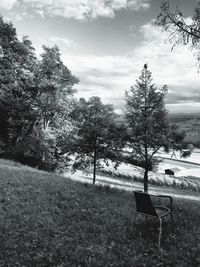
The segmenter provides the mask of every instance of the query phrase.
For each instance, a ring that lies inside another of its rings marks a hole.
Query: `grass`
[[[20,165],[16,165],[7,161],[0,161],[0,251],[0,266],[19,267],[30,267],[35,266],[39,267],[94,266],[132,266],[136,267],[147,266],[181,266],[200,266],[200,227],[199,223],[200,209],[200,203],[174,200],[175,236],[171,235],[170,224],[167,218],[164,224],[161,249],[157,247],[158,224],[153,220],[147,223],[141,218],[137,221],[137,225],[133,225],[134,205],[133,194],[106,187],[83,184],[66,179],[61,176],[36,170]]]

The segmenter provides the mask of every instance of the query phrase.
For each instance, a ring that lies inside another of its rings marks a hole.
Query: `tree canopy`
[[[120,150],[123,146],[123,141],[121,137],[123,134],[124,128],[116,123],[116,119],[117,115],[114,113],[112,105],[106,105],[102,103],[100,98],[94,96],[87,101],[83,98],[80,99],[71,115],[75,121],[77,129],[72,142],[72,149],[76,156],[74,166],[75,169],[80,168],[86,169],[89,165],[93,167],[93,184],[95,183],[96,173],[96,169],[100,166],[102,161],[108,163],[108,159],[119,163],[120,157]]]
[[[0,110],[1,114],[0,121],[0,140],[1,156],[22,160],[31,156],[32,162],[36,161],[38,167],[46,161],[53,162],[56,152],[62,150],[57,145],[57,138],[62,132],[57,130],[59,122],[59,129],[66,132],[65,128],[68,126],[67,119],[69,112],[72,108],[74,88],[72,87],[79,81],[63,63],[60,57],[60,53],[58,47],[43,47],[43,51],[40,61],[35,55],[35,51],[30,40],[26,36],[20,41],[15,29],[11,23],[6,22],[0,17]],[[47,160],[49,156],[51,160]]]

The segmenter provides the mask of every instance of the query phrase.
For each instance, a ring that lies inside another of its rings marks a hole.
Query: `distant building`
[[[181,170],[177,168],[170,168],[172,169],[167,169],[165,170],[165,174],[169,175],[173,175],[173,176],[178,172]]]

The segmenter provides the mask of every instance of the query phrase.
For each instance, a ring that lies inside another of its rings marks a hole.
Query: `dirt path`
[[[116,179],[103,176],[97,175],[96,180],[96,184],[104,185],[108,185],[111,187],[120,189],[128,191],[141,190],[143,190],[143,185],[140,183],[128,181],[121,180],[117,178]],[[200,194],[198,193],[180,190],[169,188],[160,187],[149,185],[149,193],[156,194],[163,194],[173,196],[171,197],[186,199],[191,200],[200,201]],[[78,181],[85,183],[92,183],[92,175],[88,174],[84,174],[83,172],[79,171],[77,171],[77,172],[73,174],[69,172],[65,174],[65,177],[73,180]]]

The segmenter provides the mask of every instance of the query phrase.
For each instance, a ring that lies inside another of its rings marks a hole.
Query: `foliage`
[[[194,202],[187,200],[174,199],[173,211],[174,215],[175,235],[171,236],[170,221],[166,220],[163,225],[163,230],[160,251],[157,246],[158,222],[152,219],[147,224],[142,217],[138,217],[137,224],[133,225],[135,206],[132,193],[101,187],[93,187],[75,182],[57,175],[35,170],[24,166],[18,166],[0,165],[0,188],[1,214],[0,227],[1,245],[0,266],[42,266],[46,267],[71,266],[133,266],[137,267],[144,266],[148,267],[153,266],[199,266],[200,261],[199,256],[200,251],[199,240],[200,229],[199,222],[199,202]]]
[[[72,75],[70,71],[63,63],[61,59],[59,50],[57,46],[51,48],[44,46],[43,47],[44,52],[41,55],[42,59],[39,63],[38,70],[36,76],[38,83],[37,101],[38,119],[42,124],[43,128],[45,129],[55,121],[57,116],[65,116],[64,120],[71,109],[72,99],[68,98],[76,91],[72,88],[74,84],[78,83],[78,79]]]
[[[0,17],[0,63],[1,67],[0,72],[0,113],[1,111],[0,126],[1,130],[0,135],[0,145],[1,157],[10,158],[22,161],[27,164],[51,170],[58,166],[58,162],[62,161],[63,155],[61,144],[62,134],[66,139],[69,124],[68,119],[68,115],[73,106],[74,101],[72,97],[74,92],[73,86],[79,81],[63,63],[60,57],[60,53],[58,47],[49,48],[44,46],[40,61],[36,57],[31,42],[25,37],[20,41],[17,36],[16,31],[12,24],[5,22]]]
[[[173,12],[170,8],[169,2],[164,2],[161,6],[161,10],[159,15],[155,23],[156,26],[160,27],[165,31],[169,32],[169,41],[173,43],[173,47],[172,48],[177,45],[189,45],[191,49],[195,48],[199,49],[200,33],[200,2],[198,2],[198,3],[194,10],[194,14],[192,18],[189,20],[190,19],[184,17],[183,13],[177,7]],[[199,59],[199,54],[198,56],[198,61]]]
[[[194,148],[190,148],[184,149],[186,145],[185,141],[184,141],[186,134],[184,131],[180,131],[177,125],[176,124],[172,124],[169,128],[168,141],[164,148],[165,148],[165,152],[170,152],[172,153],[171,157],[175,156],[177,151],[179,152],[181,157],[184,158],[186,158],[190,156],[193,149]]]
[[[25,37],[21,42],[17,38],[16,32],[11,23],[5,23],[1,17],[0,20],[0,63],[1,67],[0,72],[0,81],[1,87],[0,102],[1,116],[0,120],[1,128],[1,140],[4,145],[5,154],[12,154],[13,148],[18,143],[20,138],[25,132],[33,115],[32,104],[32,98],[34,89],[33,86],[33,72],[35,67],[36,61],[33,48],[30,41]]]
[[[72,142],[72,151],[76,156],[74,166],[73,164],[74,169],[82,168],[84,169],[89,166],[93,166],[93,183],[95,183],[96,171],[97,168],[100,168],[100,159],[101,159],[108,164],[108,159],[115,161],[118,165],[120,162],[120,149],[125,145],[122,138],[125,133],[125,129],[122,125],[117,125],[116,120],[117,115],[113,111],[113,107],[110,105],[104,105],[101,101],[99,97],[92,97],[87,101],[81,98],[77,106],[71,114],[72,117],[75,121],[77,129]]]
[[[145,161],[137,157],[139,156],[135,154],[135,155],[132,153],[123,153],[122,159],[121,159],[123,163],[128,164],[129,164],[140,167],[145,168]],[[149,170],[152,170],[153,168],[153,166],[149,166]]]
[[[183,190],[195,192],[200,192],[200,183],[199,178],[193,176],[175,177],[172,176],[166,179],[165,177],[160,177],[159,173],[157,177],[152,176],[151,175],[149,181],[148,179],[148,184],[155,186],[164,187],[174,188],[179,190]],[[141,176],[137,175],[131,175],[118,172],[116,171],[102,170],[98,173],[101,175],[111,177],[116,179],[116,177],[123,180],[142,183],[143,182],[143,178]]]

